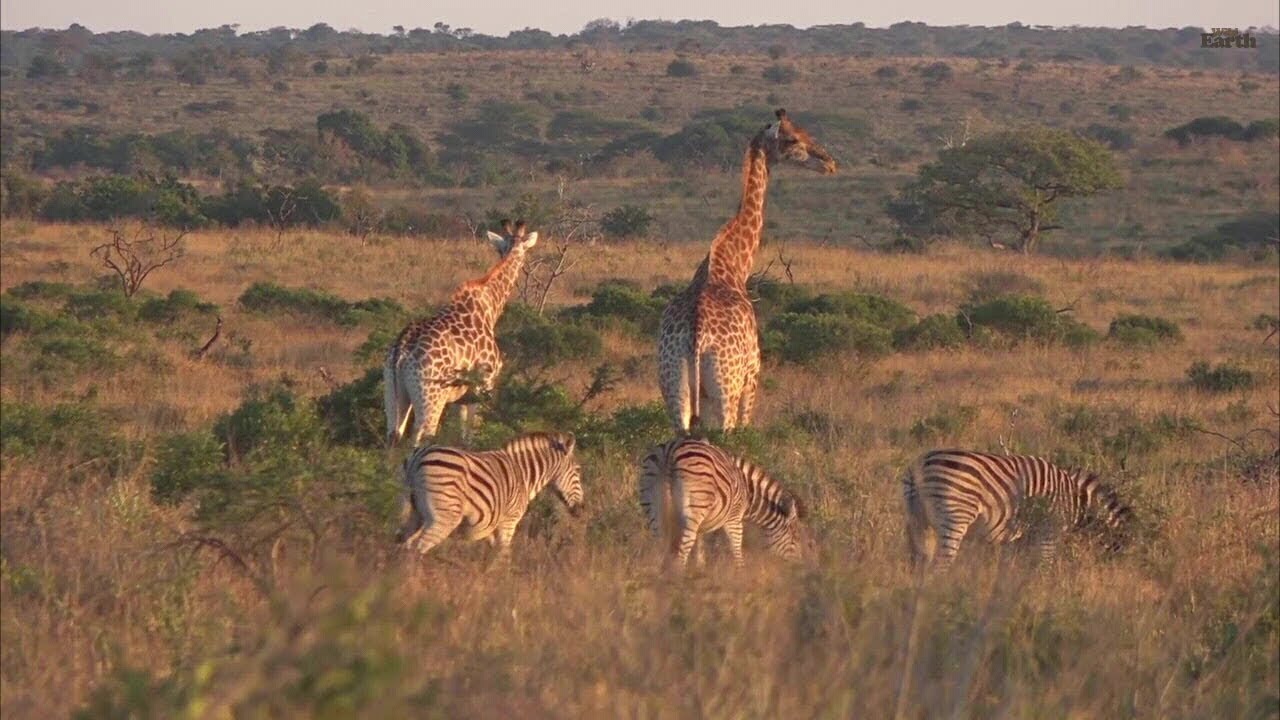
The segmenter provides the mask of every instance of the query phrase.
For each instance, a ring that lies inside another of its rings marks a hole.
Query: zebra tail
[[[907,539],[914,559],[931,558],[936,549],[936,539],[931,531],[927,508],[920,494],[920,482],[923,472],[923,458],[912,462],[904,472],[901,479],[903,487],[903,498],[905,509]]]

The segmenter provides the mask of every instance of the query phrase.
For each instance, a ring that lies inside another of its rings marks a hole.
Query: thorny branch
[[[118,228],[110,228],[111,240],[96,247],[91,251],[91,256],[97,258],[108,268],[116,273],[126,296],[131,297],[138,291],[145,280],[152,272],[176,260],[185,254],[181,242],[187,233],[184,229],[171,236],[143,224],[133,234],[131,240]]]

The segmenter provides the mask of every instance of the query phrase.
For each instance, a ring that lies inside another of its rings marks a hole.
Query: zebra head
[[[1080,497],[1078,501],[1077,525],[1086,528],[1104,526],[1108,536],[1105,546],[1108,551],[1119,551],[1125,543],[1127,529],[1133,519],[1133,513],[1129,506],[1125,504],[1111,487],[1101,482],[1095,474],[1089,473],[1081,482]]]
[[[584,500],[580,474],[580,465],[574,456],[576,438],[570,433],[555,433],[550,436],[552,450],[560,455],[560,463],[554,470],[552,485],[556,494],[567,507],[571,515],[578,516],[581,512]]]
[[[806,552],[802,522],[806,514],[804,507],[796,495],[784,491],[775,504],[775,509],[778,515],[777,521],[766,525],[765,530],[766,541],[771,551],[787,560],[799,560]]]

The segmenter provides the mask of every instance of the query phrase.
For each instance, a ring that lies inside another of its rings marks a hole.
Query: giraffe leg
[[[701,379],[706,398],[701,404],[701,422],[704,427],[722,429],[732,429],[732,420],[726,411],[729,406],[727,405],[726,386],[718,356],[713,352],[708,352],[702,357]]]
[[[758,376],[752,375],[748,380],[739,397],[737,405],[737,427],[745,427],[749,425],[753,413],[756,400],[756,395],[758,387]]]
[[[471,408],[469,404],[463,403],[458,405],[459,412],[460,430],[461,439],[465,445],[470,441],[470,432]]]
[[[423,445],[430,438],[434,438],[437,434],[441,419],[448,403],[448,398],[442,393],[438,391],[427,393],[426,397],[413,398],[419,401],[414,403],[415,426],[414,443],[415,447]]]

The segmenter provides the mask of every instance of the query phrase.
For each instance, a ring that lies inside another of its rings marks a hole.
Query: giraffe
[[[526,232],[526,223],[520,219],[513,228],[509,220],[502,220],[503,234],[488,232],[488,237],[499,253],[500,261],[483,277],[466,282],[455,291],[448,305],[433,317],[421,319],[407,326],[389,348],[384,367],[384,404],[388,425],[387,448],[392,448],[405,435],[411,411],[414,419],[414,446],[421,445],[426,438],[435,436],[446,406],[463,398],[469,390],[465,375],[479,372],[482,390],[491,390],[502,367],[502,360],[495,338],[494,329],[521,271],[527,253],[537,242],[538,232]],[[459,406],[464,434],[469,423],[469,407],[464,403]]]
[[[836,162],[810,135],[791,121],[783,108],[776,111],[777,122],[768,124],[751,139],[743,162],[742,197],[738,212],[719,231],[689,286],[672,300],[664,310],[659,343],[659,381],[667,411],[677,433],[686,436],[694,425],[705,422],[708,426],[728,430],[748,424],[754,407],[760,366],[759,342],[754,309],[746,288],[763,225],[765,197],[771,165],[785,160],[830,175],[836,171]],[[707,418],[700,418],[700,400],[707,398]]]

